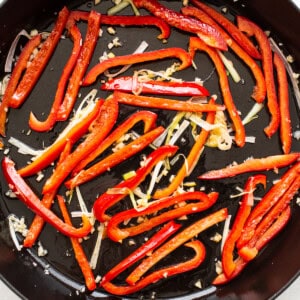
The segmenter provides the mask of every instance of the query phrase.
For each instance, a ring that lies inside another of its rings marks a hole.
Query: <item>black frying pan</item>
[[[6,282],[23,298],[34,299],[117,299],[117,297],[109,296],[99,289],[91,294],[80,292],[82,281],[74,263],[66,258],[65,251],[69,249],[66,240],[61,240],[51,228],[47,228],[43,234],[44,243],[52,254],[44,258],[37,258],[35,250],[25,250],[18,252],[14,250],[9,235],[5,218],[11,211],[31,219],[32,214],[25,211],[23,206],[5,198],[6,185],[1,177],[1,194],[5,201],[1,201],[0,259],[0,272],[2,279]],[[294,204],[292,219],[284,230],[248,267],[236,280],[204,297],[208,299],[263,299],[275,297],[290,284],[300,271],[300,264],[299,256],[300,248],[300,208]],[[292,66],[299,71],[300,51],[299,35],[300,31],[300,14],[296,7],[289,1],[254,1],[208,1],[217,6],[227,3],[233,14],[242,13],[258,23],[265,29],[271,31],[276,39],[284,43],[284,49],[295,57],[296,63]],[[11,43],[18,32],[22,29],[30,30],[35,27],[42,30],[48,28],[56,18],[55,12],[61,9],[63,5],[67,5],[70,9],[79,7],[87,9],[93,6],[93,2],[81,4],[85,1],[33,1],[27,2],[16,0],[9,0],[0,5],[0,39],[1,61],[0,70],[3,70],[3,63]],[[149,298],[154,290],[158,291],[158,295],[163,298],[177,297],[182,298],[186,295],[188,299],[202,298],[200,294],[191,285],[191,274],[168,280],[145,291],[144,296]],[[24,128],[25,124],[22,116],[34,108],[38,112],[42,106],[38,103],[33,105],[29,102],[42,97],[44,88],[52,85],[47,74],[41,80],[41,87],[32,93],[31,98],[20,111],[15,111],[10,116],[8,134],[16,134],[17,128]],[[205,294],[210,292],[208,281],[212,276],[211,261],[204,265],[199,274],[207,277],[207,288]],[[232,180],[221,182],[218,186],[225,198],[236,183]],[[298,109],[294,102],[292,108],[293,125],[299,124]],[[218,164],[208,156],[203,167],[207,169]],[[37,138],[34,134],[31,138],[34,146],[39,146],[46,137]],[[264,152],[260,149],[250,147],[247,151],[258,156]],[[111,252],[104,253],[102,260],[105,266],[105,262],[116,249],[110,248]],[[270,143],[270,151],[278,148],[278,142]],[[110,182],[117,171],[112,175],[104,178],[103,182]],[[143,39],[144,33],[137,33],[134,39],[138,38]],[[293,151],[299,151],[299,146],[294,142]],[[124,115],[129,114],[133,109],[124,109]],[[266,122],[268,116],[262,116],[261,123]],[[178,5],[177,1],[170,1],[173,6]],[[236,160],[243,159],[236,153]],[[49,275],[45,275],[45,269],[49,271]],[[126,36],[129,41],[134,37]],[[181,256],[180,252],[173,255]],[[242,90],[248,90],[246,85]],[[132,297],[139,297],[138,293]],[[12,158],[15,153],[11,152]],[[247,177],[242,177],[242,181]]]

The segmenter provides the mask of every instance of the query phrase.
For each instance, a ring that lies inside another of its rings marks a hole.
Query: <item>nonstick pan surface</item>
[[[207,247],[207,258],[197,270],[161,281],[127,298],[142,299],[159,298],[168,299],[259,299],[274,298],[296,278],[300,269],[299,255],[300,251],[300,207],[293,201],[293,215],[287,226],[244,271],[238,278],[227,285],[215,289],[209,284],[215,275],[215,258],[220,255],[219,248],[210,239],[217,229],[222,232],[222,225],[206,230],[200,237]],[[33,215],[23,204],[6,196],[7,186],[1,173],[0,273],[3,280],[25,299],[119,299],[99,289],[91,293],[83,290],[84,284],[82,276],[74,259],[69,239],[62,236],[49,226],[44,227],[40,240],[49,253],[44,257],[38,257],[36,247],[18,252],[14,247],[9,234],[6,217],[11,213],[24,217],[29,222]],[[218,9],[229,7],[227,16],[231,18],[238,14],[245,15],[270,32],[275,41],[279,43],[286,54],[291,54],[296,61],[291,65],[295,71],[299,70],[300,52],[300,13],[290,1],[220,1],[206,1]],[[3,2],[0,11],[1,71],[9,47],[17,33],[22,29],[50,30],[59,10],[65,5],[72,9],[78,8],[84,10],[96,9],[104,13],[111,5],[111,1],[103,1],[95,7],[93,2],[75,1],[31,1],[27,3],[16,0]],[[50,144],[65,125],[59,123],[51,132],[44,134],[32,132],[28,135],[28,116],[30,111],[34,111],[37,116],[41,116],[46,109],[50,107],[57,80],[71,44],[67,40],[61,42],[49,64],[29,98],[21,109],[10,111],[7,129],[7,137],[13,136],[38,149]],[[256,144],[246,144],[243,150],[234,147],[229,151],[223,152],[208,148],[191,176],[191,180],[206,170],[219,168],[229,164],[233,161],[242,161],[248,157],[260,157],[281,153],[278,135],[270,140],[265,137],[262,130],[270,118],[266,112],[260,112],[259,119],[247,126],[247,134],[256,136]],[[178,46],[186,48],[188,39],[184,33],[174,30],[167,44],[163,44],[156,39],[157,33],[155,28],[117,28],[117,35],[124,46],[115,50],[117,54],[131,53],[142,40],[148,40],[149,50],[165,47]],[[129,167],[137,166],[137,160],[132,158],[81,189],[87,203],[91,206],[95,196],[118,182]],[[231,213],[235,213],[237,206],[229,197],[238,186],[242,187],[249,174],[205,184],[207,191],[216,190],[220,192],[220,199],[210,212],[225,206],[229,208]],[[254,102],[250,98],[253,86],[253,80],[248,71],[230,52],[229,57],[236,63],[243,78],[243,84],[235,84],[232,93],[243,116],[249,111]],[[96,273],[102,275],[130,251],[132,246],[125,243],[120,245],[104,240]],[[199,53],[196,58],[200,68],[182,71],[177,75],[186,80],[192,80],[196,77],[209,78],[204,85],[213,93],[219,93],[216,73],[212,73],[213,65]],[[292,123],[294,131],[299,129],[299,110],[292,88],[290,89]],[[29,158],[18,153],[14,147],[9,147],[9,154],[20,166],[25,164]],[[95,53],[102,54],[112,36],[104,33],[99,42]],[[161,124],[166,126],[175,114],[169,112],[156,111]],[[119,122],[135,111],[135,108],[123,106],[121,112]],[[39,183],[32,177],[27,180],[38,194],[43,182]],[[268,186],[283,173],[282,169],[279,174],[267,172]],[[178,261],[185,253],[179,250],[174,252],[169,262]],[[182,1],[162,1],[168,6],[178,10]],[[94,238],[86,243],[87,256],[93,251]],[[191,136],[186,136],[181,146],[188,149],[192,142]],[[293,139],[292,152],[300,151],[299,142]],[[197,289],[194,284],[201,277],[203,289]],[[160,63],[158,68],[163,69],[170,65],[170,61]],[[83,97],[92,87],[88,87],[81,90]],[[146,68],[156,68],[157,64],[146,64]],[[99,91],[99,96],[106,97],[108,93]],[[97,62],[98,58],[96,54],[91,65]],[[145,236],[135,238],[141,243]],[[192,216],[190,220],[195,220],[200,216]],[[99,79],[94,87],[99,88]],[[259,189],[258,194],[262,195],[264,191]],[[55,212],[59,213],[58,207],[54,207]]]

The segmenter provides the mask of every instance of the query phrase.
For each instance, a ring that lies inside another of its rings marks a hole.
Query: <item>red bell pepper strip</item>
[[[124,92],[131,92],[135,94],[156,94],[186,96],[209,96],[209,91],[205,88],[199,84],[192,82],[177,82],[157,81],[153,80],[145,81],[139,81],[138,77],[125,76],[109,80],[101,86],[101,90],[110,90],[114,91],[116,90]]]
[[[243,163],[237,164],[220,169],[216,170],[212,170],[205,173],[199,176],[198,179],[205,180],[219,179],[231,177],[241,174],[249,172],[265,171],[285,167],[290,165],[294,162],[299,159],[300,153],[292,153],[288,154],[275,155],[262,158],[250,158],[244,161]]]
[[[229,278],[236,268],[235,262],[233,259],[233,255],[235,248],[235,244],[242,232],[245,223],[247,219],[251,212],[251,210],[254,204],[253,193],[255,189],[257,184],[262,184],[266,186],[266,175],[257,175],[249,177],[245,185],[244,192],[245,193],[241,201],[241,203],[236,215],[231,229],[225,241],[222,252],[222,267],[224,274]]]
[[[278,201],[263,218],[260,222],[255,229],[253,236],[246,245],[239,249],[239,255],[244,259],[248,261],[253,259],[257,255],[258,251],[256,247],[256,243],[265,232],[269,229],[272,224],[288,206],[294,196],[298,192],[300,185],[300,181],[297,177],[289,188],[282,196]]]
[[[61,105],[57,114],[57,120],[61,121],[65,121],[69,116],[72,110],[78,94],[80,88],[81,82],[84,76],[89,64],[98,40],[100,28],[100,23],[101,15],[95,11],[91,11],[88,20],[88,26],[86,36],[77,60],[77,62],[71,75],[64,99]]]
[[[292,140],[292,134],[291,121],[289,103],[289,95],[288,82],[285,68],[284,63],[278,54],[274,52],[274,65],[277,72],[278,92],[279,105],[280,115],[280,137],[282,145],[283,152],[286,154],[290,152],[291,148]]]
[[[12,191],[15,192],[19,200],[20,200],[30,209],[34,212],[39,215],[48,223],[58,230],[58,231],[67,236],[77,238],[81,238],[87,236],[91,231],[92,227],[87,216],[82,216],[82,220],[83,224],[81,228],[75,228],[65,223],[59,218],[50,210],[43,205],[38,197],[34,193],[31,189],[23,179],[17,172],[14,165],[14,162],[7,157],[2,160],[2,171],[7,182]]]
[[[290,218],[291,214],[291,210],[289,206],[280,214],[280,215],[276,220],[270,227],[257,242],[255,251],[259,251],[272,239],[285,227]],[[239,256],[234,262],[236,267],[232,274],[228,277],[227,277],[224,272],[219,275],[213,280],[212,284],[216,285],[220,285],[225,284],[229,282],[238,276],[244,269],[247,266],[248,262],[241,257]]]
[[[11,76],[0,104],[0,135],[5,137],[5,130],[6,118],[8,110],[10,106],[10,100],[15,91],[23,72],[27,67],[28,62],[33,51],[41,42],[41,35],[39,34],[30,39],[25,46],[22,51],[13,69]]]
[[[45,223],[44,219],[40,216],[36,215],[33,220],[29,228],[26,236],[23,242],[23,246],[26,247],[32,247],[38,238],[40,234]],[[51,193],[46,194],[42,197],[41,202],[46,208],[50,209],[54,201],[55,196],[57,191],[54,191]],[[57,164],[60,164],[69,154],[71,150],[72,144],[70,141],[68,141],[60,156],[58,161]]]
[[[217,48],[221,50],[227,50],[227,46],[226,43],[220,34],[215,28],[208,25],[192,18],[187,17],[182,14],[168,8],[162,5],[156,0],[134,0],[135,5],[140,8],[144,8],[154,15],[162,19],[168,23],[168,24],[181,30],[196,34],[208,45],[212,47]]]
[[[98,144],[102,142],[109,133],[113,127],[117,119],[118,115],[118,103],[113,98],[109,98],[111,99],[107,99],[101,107],[99,115],[93,122],[90,127],[90,131],[86,138],[79,145],[62,163],[57,166],[50,178],[46,182],[43,188],[43,194],[48,193],[58,188],[66,178],[83,158],[90,153],[96,148]]]
[[[69,11],[65,6],[59,13],[58,18],[53,29],[47,39],[43,43],[39,51],[32,61],[30,65],[27,69],[22,79],[18,85],[14,93],[11,98],[10,103],[10,107],[16,108],[20,106],[25,100],[31,92],[47,64],[55,49],[61,37],[62,33],[65,28],[66,23],[69,15]]]
[[[82,85],[87,86],[93,84],[96,80],[99,75],[103,73],[110,68],[126,65],[130,65],[139,63],[143,63],[149,61],[154,61],[163,59],[168,58],[176,58],[180,60],[181,64],[177,68],[177,70],[181,70],[191,66],[192,62],[190,55],[184,49],[175,47],[167,48],[141,53],[137,53],[110,58],[99,63],[92,68],[87,74],[84,79]]]
[[[78,239],[74,238],[70,238],[76,259],[80,268],[85,279],[85,283],[87,288],[91,291],[95,289],[96,287],[96,283],[94,275],[89,264],[89,262],[83,249]],[[58,198],[57,196],[59,206],[64,219],[65,223],[71,226],[72,226],[72,223],[65,202],[64,198],[58,194]]]
[[[147,286],[167,277],[172,276],[186,272],[192,270],[196,268],[204,261],[206,253],[204,245],[200,241],[196,240],[197,241],[192,241],[183,245],[191,248],[195,251],[195,255],[193,258],[178,264],[169,267],[165,267],[159,270],[155,271],[143,278],[138,282],[134,285],[130,286],[118,286],[110,282],[106,282],[101,286],[108,292],[115,295],[126,295],[131,294],[138,291]]]
[[[69,80],[71,74],[74,68],[78,58],[81,48],[82,43],[82,39],[80,31],[75,25],[69,29],[69,33],[73,41],[73,48],[70,56],[64,68],[58,83],[54,101],[50,110],[48,117],[43,121],[39,121],[32,112],[30,113],[29,124],[30,128],[36,131],[41,132],[48,131],[52,129],[57,120],[57,113],[62,102],[65,94],[65,90]]]
[[[285,172],[279,181],[274,185],[271,188],[264,196],[260,202],[255,206],[245,224],[243,232],[237,242],[238,249],[242,248],[243,246],[247,244],[254,235],[255,234],[255,230],[261,221],[268,212],[279,200],[286,192],[293,182],[299,175],[300,169],[300,163],[298,162]]]
[[[202,192],[187,192],[180,194],[160,199],[149,203],[149,206],[144,209],[138,210],[134,208],[115,214],[109,221],[107,227],[107,234],[110,239],[117,242],[120,242],[124,239],[130,236],[134,236],[148,231],[157,226],[168,221],[179,218],[183,216],[199,212],[207,209],[213,205],[217,200],[219,194],[215,192],[208,194],[208,195]],[[119,225],[124,221],[147,215],[151,216],[145,221],[138,225],[120,228]],[[196,202],[187,203],[186,205],[171,209],[158,215],[152,216],[151,215],[164,209],[169,208],[172,206],[190,200],[195,200]]]
[[[251,56],[256,59],[261,59],[261,55],[259,52],[250,40],[229,20],[220,13],[214,9],[205,4],[204,3],[197,0],[192,0],[191,3],[208,14],[210,16],[225,29],[236,42]]]
[[[27,248],[31,248],[35,243],[39,236],[45,223],[45,222],[44,218],[39,215],[35,215],[35,216],[28,230],[28,232],[23,242],[23,246]],[[51,206],[54,200],[56,193],[48,193],[50,194],[46,194],[42,197],[41,202],[46,208],[50,209]]]
[[[100,285],[102,285],[112,280],[125,270],[141,259],[145,256],[150,253],[156,248],[163,243],[175,232],[182,226],[174,222],[175,221],[171,221],[166,224],[140,247],[119,263],[114,267],[107,272],[102,278]]]
[[[266,128],[265,126],[264,132],[269,138],[278,130],[280,122],[280,114],[275,85],[273,71],[273,61],[271,48],[270,43],[264,31],[257,25],[253,22],[243,17],[239,16],[237,18],[237,23],[240,30],[246,33],[251,36],[255,36],[259,46],[262,56],[262,64],[265,77],[266,86],[267,90],[267,103],[271,118],[270,122]]]
[[[133,156],[148,146],[159,136],[163,133],[164,129],[162,126],[160,126],[141,136],[123,147],[117,151],[107,156],[101,160],[85,170],[81,170],[76,176],[66,182],[65,185],[68,189],[72,189],[77,186],[89,181],[117,165]]]
[[[208,24],[216,28],[220,33],[223,37],[229,47],[235,52],[237,56],[241,58],[244,63],[249,67],[256,81],[256,84],[253,90],[252,97],[256,102],[261,103],[263,102],[266,96],[266,86],[264,76],[262,70],[251,56],[236,42],[229,35],[221,26],[219,26],[217,22],[205,12],[195,7],[188,6],[181,9],[183,14],[197,18],[203,22]]]
[[[140,168],[136,170],[136,174],[134,176],[127,179],[118,184],[109,191],[109,190],[98,197],[95,202],[93,207],[93,211],[95,216],[98,221],[103,222],[107,221],[111,218],[109,215],[105,214],[106,210],[112,206],[116,203],[124,198],[140,184],[146,177],[151,171],[156,164],[167,157],[174,155],[178,149],[178,146],[173,146],[165,145],[167,146],[162,146],[150,153],[145,162]]]
[[[199,39],[194,37],[190,38],[189,50],[193,58],[197,49],[198,50],[205,51],[209,56],[214,63],[216,69],[219,76],[219,82],[221,90],[223,96],[223,100],[230,118],[232,121],[235,132],[235,142],[239,147],[243,147],[245,143],[245,129],[243,125],[237,109],[234,103],[230,90],[226,69],[217,51],[209,47]]]
[[[109,15],[101,14],[101,24],[105,25],[118,26],[155,26],[161,30],[161,34],[158,35],[157,39],[168,39],[170,35],[171,31],[169,25],[161,19],[153,16],[131,16],[113,15]],[[86,21],[88,18],[89,12],[85,11],[79,11],[75,10],[71,11],[68,23],[73,24],[77,21],[84,20]]]
[[[70,122],[69,126],[63,131],[55,142],[47,148],[46,147],[45,151],[32,162],[17,171],[23,177],[25,177],[33,175],[40,171],[44,168],[48,166],[57,159],[68,141],[74,143],[84,135],[88,130],[91,124],[96,118],[99,114],[103,101],[99,100],[95,105],[94,109],[85,116],[84,119],[80,118],[79,121],[75,120]]]
[[[176,235],[159,248],[152,253],[152,255],[144,259],[130,275],[128,276],[126,280],[130,285],[134,285],[150,268],[158,262],[176,249],[191,239],[195,237],[205,230],[214,225],[225,220],[228,214],[227,210],[228,209],[224,208],[213,213],[199,220],[192,224]]]
[[[185,101],[154,97],[136,95],[115,91],[112,97],[116,98],[119,103],[129,105],[150,108],[155,108],[159,109],[180,111],[193,112],[207,112],[212,111],[223,110],[224,108],[223,106],[214,104],[203,104]]]
[[[153,198],[158,199],[165,197],[172,194],[182,183],[185,177],[192,173],[199,160],[199,158],[203,151],[206,142],[209,135],[209,131],[202,129],[190,151],[181,167],[178,171],[175,177],[173,178],[171,183],[166,187],[162,189],[159,189],[154,193]],[[215,112],[208,112],[206,121],[210,124],[213,124],[215,119]],[[209,103],[212,104],[215,102],[212,98]]]
[[[74,169],[72,173],[73,176],[80,172],[82,170],[97,157],[110,147],[113,143],[117,141],[123,136],[140,121],[144,122],[144,133],[146,133],[152,129],[156,126],[155,124],[158,116],[154,113],[149,111],[137,111],[130,116],[112,132],[107,136],[103,142],[99,144],[97,148],[88,155],[82,159],[82,160]]]

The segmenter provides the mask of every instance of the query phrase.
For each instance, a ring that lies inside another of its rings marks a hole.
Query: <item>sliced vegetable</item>
[[[104,102],[104,103],[101,107],[99,115],[93,122],[90,127],[90,131],[86,138],[81,142],[78,146],[61,164],[57,166],[53,173],[48,179],[43,187],[43,194],[50,192],[57,189],[77,165],[80,161],[95,149],[99,143],[101,143],[111,130],[115,123],[118,115],[118,109],[119,111],[117,100],[116,102],[114,98],[110,98]]]
[[[69,81],[69,78],[74,68],[80,53],[81,48],[82,44],[82,39],[81,34],[77,26],[73,25],[69,30],[69,33],[73,41],[73,46],[71,54],[64,68],[58,83],[56,92],[54,100],[48,116],[45,121],[39,121],[31,111],[29,120],[29,124],[30,128],[36,131],[42,132],[51,130],[56,122],[57,118],[57,113],[65,95],[65,89]]]
[[[235,133],[235,142],[239,147],[243,147],[245,143],[245,129],[243,125],[237,109],[235,105],[232,97],[225,67],[219,55],[214,49],[210,48],[198,38],[190,37],[189,50],[193,59],[197,50],[205,51],[210,57],[214,63],[217,71],[219,75],[219,82],[221,90],[223,96],[223,100],[234,127]]]
[[[219,110],[223,110],[225,108],[220,105],[209,103],[211,104],[205,104],[178,100],[174,100],[163,98],[136,95],[115,91],[113,95],[119,103],[129,105],[137,106],[141,107],[154,108],[160,109],[181,111],[192,112],[206,112]]]
[[[229,20],[220,13],[218,12],[214,9],[205,4],[204,3],[197,0],[191,0],[192,5],[193,4],[197,7],[201,9],[209,15],[227,31],[233,39],[235,39],[238,44],[251,56],[256,59],[260,59],[262,57],[261,56],[259,52],[250,40]]]
[[[104,275],[101,281],[101,285],[103,285],[107,282],[111,281],[117,276],[136,262],[141,259],[160,245],[164,243],[169,237],[181,227],[181,225],[174,222],[175,221],[170,221],[165,225],[156,233],[140,247],[119,263]]]
[[[154,129],[157,118],[157,115],[153,112],[141,110],[136,112],[131,115],[121,124],[112,132],[105,138],[103,142],[98,145],[97,148],[88,155],[82,159],[74,169],[71,175],[75,175],[85,168],[88,164],[105,151],[109,147],[120,139],[131,129],[140,121],[144,122],[144,133],[146,133],[152,129]]]
[[[227,209],[221,209],[197,221],[186,228],[172,238],[154,252],[153,251],[152,255],[143,260],[133,272],[127,277],[126,281],[131,285],[137,284],[140,278],[154,265],[169,254],[182,245],[191,239],[197,236],[202,232],[210,227],[219,223],[225,220],[227,216]]]
[[[111,58],[105,60],[94,66],[87,74],[84,79],[82,84],[85,86],[89,85],[95,82],[98,76],[100,75],[110,68],[117,67],[117,66],[133,64],[142,63],[149,61],[154,61],[163,59],[168,58],[175,58],[179,59],[182,63],[175,69],[181,70],[191,66],[192,62],[190,55],[184,49],[175,47],[167,48],[141,53],[136,53],[128,55],[118,56]]]
[[[107,210],[116,203],[124,198],[138,186],[146,177],[151,171],[154,166],[160,161],[166,158],[175,154],[178,149],[178,146],[163,146],[156,149],[149,155],[144,163],[140,168],[136,170],[136,175],[118,184],[112,188],[112,193],[108,190],[97,198],[94,204],[93,209],[94,214],[97,219],[101,222],[108,221],[111,217],[105,213]]]
[[[91,11],[89,15],[88,22],[88,26],[86,36],[83,44],[80,51],[78,59],[71,76],[69,80],[69,83],[62,103],[57,114],[57,120],[62,121],[66,120],[69,116],[74,106],[80,87],[82,81],[91,59],[99,36],[100,25],[101,15],[95,11]]]
[[[14,93],[17,86],[21,78],[22,74],[27,67],[27,64],[31,55],[33,51],[41,42],[41,35],[37,35],[31,38],[27,43],[23,49],[14,67],[4,94],[2,100],[0,104],[0,135],[5,137],[5,128],[7,113],[10,106],[11,98]]]
[[[14,108],[18,107],[23,103],[30,93],[34,87],[39,78],[46,66],[50,58],[54,52],[57,45],[65,28],[66,24],[69,14],[69,10],[65,7],[59,12],[57,20],[53,29],[50,34],[47,38],[43,43],[40,50],[38,52],[27,69],[10,100],[10,107]]]
[[[280,122],[280,114],[277,96],[275,86],[273,71],[273,64],[272,53],[270,43],[265,33],[258,25],[242,16],[238,16],[237,19],[238,28],[242,31],[246,33],[251,36],[255,36],[256,39],[259,45],[262,57],[262,64],[265,78],[267,93],[267,103],[271,118],[270,122],[264,130],[266,134],[269,138],[278,130]]]
[[[55,142],[44,150],[40,155],[35,158],[33,162],[22,168],[18,170],[19,174],[24,177],[33,175],[40,171],[44,168],[48,166],[58,157],[68,141],[74,143],[84,135],[88,130],[91,124],[99,114],[103,101],[98,101],[94,103],[90,103],[86,107],[82,109],[78,109],[74,117],[69,124],[59,136]]]
[[[205,180],[212,179],[218,179],[232,177],[241,174],[249,172],[265,171],[284,167],[288,166],[299,159],[300,153],[289,153],[291,154],[274,155],[262,158],[249,158],[242,163],[233,165],[217,170],[212,170],[207,172],[203,174],[197,178]]]
[[[176,175],[172,180],[170,184],[165,188],[157,190],[153,196],[154,198],[158,199],[172,194],[182,183],[185,177],[191,174],[196,166],[203,151],[206,142],[209,135],[209,131],[202,129],[190,151],[187,157],[179,170]],[[207,115],[207,120],[206,120],[209,124],[213,124],[215,119],[215,113],[210,111]],[[212,98],[209,103],[211,104],[215,102]]]
[[[227,46],[226,43],[220,34],[215,28],[208,25],[197,20],[190,18],[168,8],[164,6],[155,0],[134,0],[134,4],[139,8],[144,8],[154,15],[162,19],[168,23],[168,24],[181,30],[189,32],[194,34],[195,33],[208,45],[217,48],[221,50],[227,50]]]
[[[108,237],[114,241],[119,242],[128,237],[137,235],[146,232],[155,227],[168,221],[179,218],[183,216],[199,212],[209,208],[217,201],[218,193],[213,192],[208,195],[202,192],[186,192],[184,193],[164,198],[149,203],[145,208],[141,207],[141,210],[133,209],[123,211],[113,216],[108,223],[107,230]],[[134,226],[122,227],[119,226],[122,222],[140,217],[142,216],[146,217],[146,220],[140,224]],[[180,207],[180,203],[184,204],[185,201],[192,201]],[[161,210],[169,208],[168,211],[159,213]],[[179,207],[170,209],[173,205],[178,205]],[[158,212],[158,215],[150,216]]]
[[[148,94],[167,95],[190,96],[209,96],[209,92],[204,87],[199,84],[192,82],[178,82],[147,80],[149,81],[140,81],[138,77],[134,77],[126,76],[110,80],[102,85],[100,89],[105,90],[128,92],[131,92],[135,94]]]
[[[133,156],[151,144],[164,130],[163,126],[159,126],[151,131],[146,133],[123,147],[117,151],[107,156],[101,160],[85,170],[81,170],[76,176],[65,183],[66,187],[70,189],[74,188],[74,187],[89,181],[117,165]]]
[[[2,160],[2,171],[7,182],[12,191],[17,195],[19,200],[23,202],[26,206],[34,212],[39,215],[48,223],[57,229],[58,231],[67,236],[77,238],[81,238],[87,236],[91,231],[92,227],[87,216],[83,215],[82,220],[83,224],[81,228],[75,228],[71,226],[64,222],[59,218],[50,210],[43,205],[38,197],[34,193],[31,189],[23,179],[17,172],[14,165],[14,162],[7,157]]]
[[[292,133],[291,122],[289,102],[289,95],[288,82],[284,63],[278,54],[274,53],[274,65],[277,72],[278,92],[279,105],[280,115],[280,137],[282,145],[283,152],[286,154],[290,152],[291,148],[292,140]]]
[[[256,102],[261,103],[264,101],[266,94],[266,86],[264,77],[263,73],[261,69],[252,57],[233,39],[231,37],[210,15],[202,10],[195,7],[188,6],[182,8],[183,14],[198,18],[199,20],[212,26],[216,28],[220,33],[223,37],[227,44],[235,53],[250,69],[256,81],[256,84],[253,91],[252,97]],[[220,18],[224,18],[221,14]],[[260,55],[257,51],[256,52]]]
[[[78,239],[74,238],[70,238],[71,240],[72,246],[74,250],[75,256],[83,275],[85,279],[85,283],[87,287],[90,291],[94,290],[96,287],[96,283],[94,275],[89,265],[89,262],[83,249]],[[64,219],[66,224],[72,226],[72,223],[65,202],[64,198],[62,196],[58,196],[58,203]]]
[[[173,266],[163,268],[152,273],[148,275],[142,279],[134,285],[126,286],[117,286],[110,282],[105,282],[102,286],[106,291],[116,295],[125,295],[130,294],[136,292],[145,287],[164,278],[181,273],[189,271],[198,267],[203,261],[206,253],[204,245],[199,241],[192,241],[183,245],[187,247],[191,247],[196,253],[193,258]]]
[[[241,234],[245,223],[247,219],[251,212],[251,210],[254,205],[253,194],[257,184],[262,184],[266,187],[266,176],[262,175],[257,175],[249,177],[245,185],[244,192],[245,193],[241,201],[240,206],[235,217],[233,224],[230,230],[229,234],[226,239],[222,251],[222,268],[224,273],[226,277],[231,277],[232,273],[236,270],[236,264],[233,258],[234,254],[235,246],[236,241],[237,241]]]

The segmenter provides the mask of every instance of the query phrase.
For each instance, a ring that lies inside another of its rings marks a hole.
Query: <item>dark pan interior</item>
[[[24,216],[30,220],[33,214],[24,210],[24,206],[17,201],[8,199],[5,195],[7,189],[1,174],[1,196],[5,201],[1,201],[0,220],[0,275],[22,297],[30,299],[117,299],[98,290],[90,294],[80,292],[83,285],[81,275],[72,259],[67,257],[66,252],[71,250],[68,239],[63,238],[47,225],[41,237],[44,246],[50,251],[46,258],[37,258],[36,249],[18,252],[14,250],[9,235],[5,218],[11,212]],[[300,221],[300,207],[294,204],[292,219],[284,230],[238,278],[229,284],[219,288],[210,295],[206,295],[205,299],[263,299],[275,297],[296,277],[300,269],[299,253],[300,249]],[[283,42],[285,50],[297,59],[293,67],[299,70],[300,54],[300,13],[290,1],[255,1],[207,1],[217,7],[227,4],[232,15],[239,13],[247,16],[271,32],[276,40]],[[0,38],[1,62],[0,69],[3,70],[3,63],[11,42],[21,29],[50,29],[57,13],[65,4],[71,9],[77,7],[87,10],[94,6],[92,2],[78,1],[31,1],[27,3],[17,0],[7,0],[0,9]],[[47,105],[44,93],[45,89],[55,91],[55,81],[71,44],[64,42],[59,48],[40,80],[39,85],[32,93],[27,101],[20,110],[15,110],[10,114],[7,134],[24,140],[24,133],[20,130],[28,127],[26,117],[32,109],[38,115],[42,113]],[[242,155],[237,148],[216,157],[214,150],[208,150],[193,177],[203,170],[217,168],[230,163],[234,160],[241,161],[249,156],[264,156],[280,152],[278,138],[267,142],[267,138],[257,130],[268,123],[268,115],[264,114],[256,124],[249,127],[249,135],[257,135],[258,142],[254,145],[247,145]],[[138,294],[131,296],[143,299],[150,298],[154,289],[160,298],[197,299],[202,297],[192,285],[198,277],[204,278],[204,286],[211,292],[209,283],[214,277],[214,264],[208,258],[198,270],[165,281],[145,290],[144,295]],[[206,185],[208,190],[216,188],[222,195],[214,210],[226,205],[233,213],[237,208],[228,201],[228,196],[237,185],[241,186],[247,177],[246,175],[235,179],[229,179]],[[104,192],[106,188],[119,180],[118,174],[123,173],[134,161],[129,161],[110,173],[101,178],[101,185],[97,182],[85,186],[82,191],[91,204],[95,190]],[[135,35],[127,35],[128,29],[118,28],[118,34],[126,43],[127,47],[134,49],[138,40],[142,40],[145,36],[153,49],[159,47],[155,29],[136,30]],[[121,259],[126,253],[120,253],[120,246],[105,241],[101,257],[99,273],[103,274],[115,263],[115,259]],[[28,143],[40,149],[45,141],[52,141],[62,125],[49,134],[32,134],[26,138]],[[245,94],[251,95],[253,81],[246,70],[242,75],[247,84],[236,87],[234,97]],[[201,237],[208,246],[208,257],[215,257],[219,253],[208,239],[216,228],[211,228]],[[184,48],[187,42],[185,35],[176,31],[167,46],[178,45],[178,39]],[[299,112],[296,104],[293,100],[291,105],[292,121],[296,128],[299,124]],[[18,164],[23,165],[27,161],[11,149],[10,156],[16,159]],[[208,62],[201,66],[202,76],[210,73],[212,65]],[[241,109],[243,113],[247,112],[254,103],[249,100],[240,99],[245,102]],[[121,120],[133,112],[134,108],[124,107],[121,114]],[[169,120],[173,117],[172,113],[157,112],[162,120]],[[186,79],[193,79],[195,75],[184,71],[179,75]],[[210,91],[215,89],[216,80],[210,80],[206,86]],[[104,38],[104,43],[99,46],[98,53],[102,53],[109,37]],[[177,8],[181,1],[168,1],[171,7]],[[180,258],[183,254],[177,250],[171,259]],[[39,186],[32,177],[29,181],[38,191]],[[293,151],[300,151],[300,146],[294,140]],[[102,1],[101,7],[109,7],[111,1]],[[270,182],[279,175],[268,174]],[[50,271],[49,275],[45,274],[45,270]],[[295,98],[291,90],[291,99]],[[171,62],[165,62],[165,67]],[[92,246],[87,250],[92,252]],[[200,53],[196,58],[201,59]],[[265,143],[269,146],[262,147]]]

